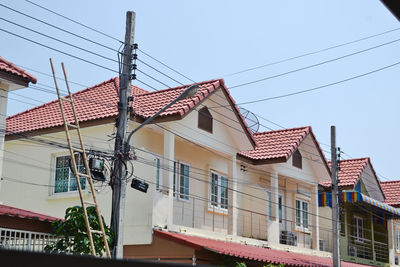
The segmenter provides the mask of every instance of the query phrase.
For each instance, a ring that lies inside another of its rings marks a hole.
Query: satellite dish
[[[256,115],[250,111],[244,108],[240,107],[239,106],[239,110],[241,114],[244,118],[250,130],[254,133],[258,132],[259,128],[259,121]]]

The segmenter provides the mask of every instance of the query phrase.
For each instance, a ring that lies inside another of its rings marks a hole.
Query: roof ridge
[[[6,120],[8,120],[16,117],[21,115],[32,111],[49,105],[53,103],[58,101],[58,99],[56,99],[51,101],[23,111],[13,115],[7,117]],[[118,79],[114,77],[100,83],[84,89],[76,92],[72,94],[73,96],[78,95],[91,89],[93,89],[96,87],[98,87],[111,82],[114,81],[115,83],[115,79]]]
[[[311,130],[313,128],[310,126],[302,126],[304,127],[299,127],[283,129],[269,131],[259,132],[258,132],[253,135],[260,135],[272,133],[279,132],[290,131],[294,130],[307,129]]]
[[[362,161],[360,160],[364,161],[366,160],[370,161],[370,157],[361,157],[363,158],[359,158],[345,159],[341,159],[340,162],[344,162],[355,161]],[[328,163],[331,163],[331,161],[328,161]]]
[[[138,96],[150,95],[153,94],[162,92],[166,92],[183,88],[191,86],[197,84],[197,85],[201,85],[210,83],[220,81],[220,82],[224,80],[221,78],[219,79],[214,79],[206,81],[203,81],[199,83],[195,83],[173,87],[159,90],[137,95]]]
[[[380,183],[400,183],[400,180],[392,180],[390,181],[380,181]]]

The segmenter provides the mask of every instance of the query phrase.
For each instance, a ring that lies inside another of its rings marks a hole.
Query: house
[[[5,135],[4,131],[4,127],[6,119],[7,111],[7,107],[8,93],[12,91],[27,87],[28,87],[29,83],[36,83],[37,79],[33,76],[17,66],[1,57],[0,58],[0,128],[1,126],[0,135],[0,177],[2,173],[4,137]],[[1,187],[1,179],[0,181],[0,189]]]
[[[35,251],[43,251],[45,246],[50,242],[54,241],[56,239],[52,234],[51,222],[61,219],[54,217],[14,207],[4,205],[0,205],[0,248],[7,249],[11,249]]]
[[[390,263],[393,265],[400,265],[400,219],[396,218],[395,220],[389,222],[388,226],[388,230],[390,234],[390,238],[388,243],[389,245],[389,251]],[[383,191],[385,195],[385,203],[392,206],[396,208],[400,208],[400,180],[389,181],[381,182],[381,186]]]
[[[341,211],[340,218],[341,223],[340,232],[340,236],[341,258],[347,261],[378,266],[386,266],[393,261],[389,257],[389,253],[391,246],[392,233],[390,229],[393,219],[400,217],[400,209],[396,209],[385,203],[385,195],[380,182],[376,174],[369,158],[358,158],[358,159],[339,160],[338,183],[340,192],[339,199]],[[320,214],[328,218],[331,214],[331,195],[330,190],[331,186],[330,182],[322,183],[319,198]],[[328,220],[320,221],[322,227],[331,228],[332,222]],[[329,244],[332,238],[332,234],[322,238]]]
[[[134,134],[131,143],[133,159],[127,164],[128,181],[141,180],[149,184],[147,194],[128,187],[126,196],[124,226],[124,258],[154,258],[179,262],[196,259],[196,253],[201,253],[192,247],[183,255],[169,255],[170,238],[178,240],[196,237],[198,242],[211,239],[251,248],[256,247],[268,254],[272,250],[276,251],[285,264],[291,264],[285,255],[306,255],[314,257],[314,262],[330,261],[330,253],[319,249],[321,233],[318,203],[318,185],[330,179],[329,167],[310,126],[252,134],[222,79],[199,83],[199,90],[195,96],[179,101],[165,111],[151,124]],[[48,103],[20,113],[7,118],[7,133],[5,145],[5,165],[0,200],[6,204],[58,217],[63,216],[65,209],[79,203],[76,182],[69,167],[69,153],[65,146],[65,134],[57,100]],[[97,199],[103,216],[109,222],[111,211],[111,189],[108,185],[111,170],[118,97],[119,79],[114,78],[73,94],[86,148],[90,157],[105,159],[105,175],[108,180],[95,182]],[[178,96],[187,86],[151,92],[132,86],[133,104],[128,127],[131,131]],[[85,199],[92,193],[86,187],[85,179],[81,179]],[[166,249],[166,255],[158,255],[160,243]],[[73,121],[72,113],[67,105],[67,121]],[[238,258],[251,257],[252,250]],[[259,265],[265,261],[262,257],[253,263]],[[83,165],[78,155],[78,165]],[[139,255],[138,250],[148,253]],[[290,252],[279,254],[285,250]]]

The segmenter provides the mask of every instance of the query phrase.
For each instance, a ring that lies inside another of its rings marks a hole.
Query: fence
[[[43,251],[46,245],[56,240],[55,236],[48,233],[44,233],[18,230],[5,228],[0,228],[0,248],[6,249],[23,250],[40,252]]]

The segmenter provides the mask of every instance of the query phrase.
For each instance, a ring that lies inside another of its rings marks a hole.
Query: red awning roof
[[[42,221],[46,221],[51,222],[57,220],[62,220],[62,219],[31,211],[13,207],[5,205],[0,205],[0,215],[14,217],[29,219]]]
[[[248,260],[257,261],[275,264],[282,264],[292,266],[332,266],[332,259],[328,258],[308,255],[297,253],[276,250],[254,246],[224,241],[222,241],[187,235],[157,230],[154,230],[154,234],[159,237],[173,241],[190,247],[196,250],[208,250],[216,253]],[[346,262],[342,261],[342,266],[347,267],[366,266],[359,264]]]

